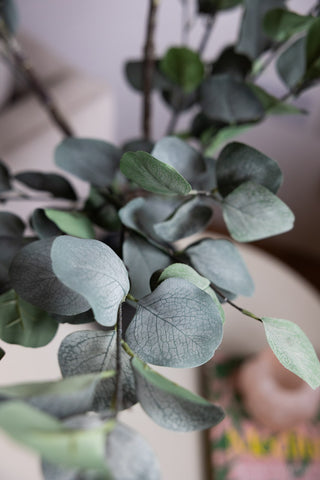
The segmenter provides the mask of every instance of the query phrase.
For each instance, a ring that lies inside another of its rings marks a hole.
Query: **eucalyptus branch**
[[[149,8],[147,25],[146,38],[144,49],[143,79],[143,121],[142,128],[145,139],[150,140],[151,136],[152,103],[151,102],[152,82],[155,63],[154,52],[154,35],[156,23],[156,16],[159,3],[159,0],[149,0]]]
[[[216,17],[215,15],[209,15],[206,21],[204,32],[199,45],[198,50],[199,55],[202,55],[207,45],[209,39],[212,32]]]
[[[118,314],[116,334],[116,377],[115,400],[115,414],[117,415],[121,409],[123,397],[122,382],[122,363],[121,358],[122,326],[122,302],[119,307]]]
[[[23,78],[47,112],[52,120],[61,131],[65,137],[73,136],[73,132],[70,126],[55,103],[49,92],[45,88],[35,72],[29,60],[23,52],[21,47],[16,38],[9,35],[4,21],[0,19],[0,38],[3,43],[6,57],[13,67]]]
[[[170,118],[168,126],[166,131],[166,135],[172,135],[174,132],[176,128],[177,123],[181,112],[179,111],[181,110],[174,110]]]
[[[183,45],[188,45],[189,41],[190,25],[189,11],[188,6],[189,0],[181,0],[182,14],[182,24],[181,41]]]
[[[262,319],[251,312],[239,306],[229,299],[212,283],[211,282],[210,286],[223,300],[224,301],[237,310],[244,315],[254,319],[262,323]]]

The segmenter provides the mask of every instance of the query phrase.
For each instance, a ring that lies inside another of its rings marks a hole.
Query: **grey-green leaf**
[[[34,242],[20,250],[13,260],[9,272],[10,281],[13,287],[24,300],[46,311],[62,315],[72,315],[81,313],[90,309],[90,306],[84,297],[69,288],[59,280],[52,269],[51,250],[54,239],[49,238]]]
[[[270,115],[283,115],[306,114],[306,110],[301,109],[289,103],[284,102],[280,100],[276,97],[268,93],[268,92],[257,85],[253,84],[248,84],[254,93],[260,101],[264,108],[266,113]]]
[[[0,293],[3,293],[11,288],[11,283],[9,277],[9,269],[12,261],[14,257],[20,249],[28,243],[32,239],[28,239],[21,237],[15,237],[1,236],[0,239]]]
[[[61,282],[71,289],[84,297],[90,305],[94,313],[96,321],[102,325],[107,326],[112,326],[116,324],[118,309],[120,304],[126,296],[129,290],[129,283],[127,271],[123,263],[110,247],[100,241],[87,239],[83,239],[67,236],[59,236],[53,242],[51,252],[52,266],[53,270]]]
[[[102,372],[106,370],[116,370],[116,334],[114,330],[109,332],[85,330],[71,333],[63,340],[59,349],[58,358],[61,371],[64,377],[72,377],[74,375],[79,375]],[[130,356],[122,349],[121,354],[122,387],[123,391],[122,408],[128,408],[137,402],[136,397],[134,380],[130,363]],[[114,376],[100,382],[96,387],[93,395],[92,408],[97,411],[102,411],[111,407],[114,397],[116,381]]]
[[[191,186],[183,176],[174,168],[158,160],[146,152],[139,151],[137,152],[126,152],[121,159],[120,168],[123,174],[146,190],[154,193],[168,195],[187,195],[191,190]]]
[[[157,365],[186,368],[201,365],[210,359],[221,342],[222,338],[222,319],[218,308],[209,296],[193,284],[181,278],[171,278],[161,283],[152,293],[139,301],[137,311],[126,332],[126,340],[132,350],[145,361]]]
[[[104,187],[110,185],[114,179],[116,172],[118,168],[121,155],[120,150],[111,144],[101,140],[81,138],[67,138],[60,143],[55,152],[55,163],[61,168],[68,172],[73,174],[83,180],[100,187]]]
[[[6,165],[0,160],[0,192],[2,192],[9,191],[11,188],[11,176],[9,171]]]
[[[245,132],[252,127],[252,124],[243,124],[241,125],[229,126],[221,128],[217,132],[213,134],[209,141],[205,141],[206,146],[205,153],[206,156],[210,156],[214,155],[217,150],[224,144],[229,140],[240,135]]]
[[[279,42],[283,42],[290,38],[293,35],[299,32],[308,28],[315,21],[315,17],[308,15],[300,15],[292,11],[289,11],[285,9],[278,8],[270,11],[264,16],[263,23],[264,32],[274,40]]]
[[[131,86],[136,90],[143,92],[144,88],[144,75],[143,71],[144,63],[142,60],[134,60],[126,62],[125,66],[125,70],[126,78]],[[157,89],[172,88],[172,84],[161,72],[159,68],[159,62],[156,60],[151,83],[152,88]]]
[[[262,318],[268,342],[274,353],[283,366],[300,377],[310,385],[314,390],[320,386],[320,364],[317,356],[311,343],[299,326],[292,322],[287,320],[267,317]]]
[[[200,90],[200,103],[203,111],[207,116],[213,120],[225,122],[230,124],[239,123],[244,123],[258,120],[262,118],[264,114],[264,110],[260,102],[249,87],[243,81],[226,74],[210,76],[203,83]]]
[[[197,88],[203,79],[205,71],[204,65],[198,53],[185,47],[171,47],[166,53],[160,62],[159,68],[172,82],[180,87],[187,93],[191,92]]]
[[[136,380],[138,400],[145,411],[156,423],[165,428],[176,431],[185,432],[206,429],[216,425],[222,421],[224,417],[224,412],[220,407],[210,403],[201,397],[185,389],[154,371],[142,362],[137,357],[133,357],[132,364]]]
[[[242,184],[230,193],[224,200],[222,205],[223,209],[223,216],[231,236],[236,240],[240,242],[247,242],[257,240],[279,234],[292,229],[294,221],[294,216],[291,210],[277,197],[262,185],[255,184],[251,182],[247,182]]]
[[[167,219],[163,222],[158,223],[154,225],[154,229],[157,235],[158,235],[163,239],[169,242],[173,242],[186,237],[190,236],[203,230],[206,228],[210,221],[213,213],[212,209],[202,201],[197,198],[195,198],[186,202],[176,209],[174,213]]]
[[[51,221],[45,213],[44,209],[38,208],[33,211],[30,222],[33,229],[41,239],[44,238],[48,238],[60,235],[63,233],[53,221]]]
[[[252,295],[254,288],[254,284],[241,256],[236,248],[230,241],[222,239],[211,239],[207,238],[187,248],[186,252],[196,270],[207,278],[218,287],[233,293],[248,296]]]
[[[151,292],[150,291],[149,280],[152,274],[157,270],[167,267],[170,263],[170,257],[139,236],[133,233],[126,237],[123,246],[123,259],[128,269],[131,283],[131,293],[137,298],[141,298]]]
[[[10,212],[4,211],[0,211],[0,236],[13,237],[21,237],[25,229],[25,225],[23,221],[16,215]]]
[[[47,173],[35,171],[25,171],[15,175],[15,179],[26,185],[30,188],[35,190],[44,191],[51,193],[53,197],[60,198],[64,198],[72,200],[76,200],[77,198],[76,194],[72,186],[69,181],[60,175],[53,173]]]
[[[277,59],[276,66],[279,76],[290,90],[294,90],[298,86],[302,80],[306,70],[306,39],[307,38],[303,37],[298,39],[287,48]]]
[[[8,343],[16,344],[28,347],[41,347],[49,343],[56,333],[58,325],[56,321],[45,312],[26,302],[16,294],[15,290],[10,290],[0,296],[0,338]]]
[[[86,428],[73,428],[57,420],[53,417],[29,405],[16,401],[5,402],[0,405],[0,427],[16,441],[34,450],[44,458],[51,462],[59,464],[69,468],[93,469],[102,473],[108,473],[105,458],[105,448],[106,436],[114,427],[114,421],[109,421],[105,423],[100,422],[96,424],[95,419],[88,419]]]
[[[50,220],[63,232],[76,237],[85,238],[94,238],[95,234],[93,226],[90,220],[83,214],[79,212],[75,211],[65,211],[53,209],[45,208],[44,212],[48,219]]]
[[[244,182],[251,181],[260,184],[264,186],[274,193],[278,191],[283,179],[281,171],[277,163],[273,160],[250,146],[238,142],[234,142],[227,145],[220,154],[216,163],[216,171],[219,191],[223,196],[227,195]]]

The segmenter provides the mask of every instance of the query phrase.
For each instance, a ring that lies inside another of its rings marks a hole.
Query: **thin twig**
[[[203,36],[200,42],[200,44],[198,50],[199,55],[202,55],[206,47],[212,31],[215,21],[215,15],[209,15],[207,19]]]
[[[144,49],[143,79],[143,110],[142,127],[144,138],[150,141],[151,137],[151,130],[152,108],[151,97],[153,76],[155,63],[154,52],[154,35],[156,23],[156,16],[159,3],[159,0],[150,0],[149,7],[148,18],[147,22],[146,39]]]
[[[16,70],[21,75],[40,102],[44,106],[50,117],[56,125],[66,137],[73,136],[73,131],[58,108],[50,94],[44,87],[38,77],[30,63],[30,62],[23,52],[16,38],[8,34],[4,21],[0,20],[0,38],[3,42],[6,56]]]
[[[116,416],[121,409],[123,401],[122,378],[122,369],[121,352],[122,346],[121,348],[122,336],[122,302],[119,307],[118,314],[117,326],[116,337],[116,377],[115,400],[115,410]]]
[[[172,135],[174,132],[176,128],[177,123],[180,115],[180,111],[178,110],[174,110],[170,118],[168,126],[166,131],[166,135]]]

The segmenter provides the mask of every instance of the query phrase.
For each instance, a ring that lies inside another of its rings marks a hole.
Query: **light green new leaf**
[[[129,291],[129,283],[127,271],[123,263],[110,247],[100,241],[87,239],[79,239],[74,237],[64,236],[59,236],[53,242],[51,251],[52,267],[54,272],[61,282],[71,289],[84,297],[90,305],[94,313],[96,321],[102,325],[107,326],[114,326],[117,320],[117,314],[119,306]]]
[[[300,15],[294,12],[279,8],[266,12],[268,13],[264,16],[263,23],[264,32],[274,40],[279,42],[283,42],[290,38],[294,34],[309,28],[315,20],[315,17],[308,15]]]
[[[48,344],[54,336],[58,327],[58,323],[45,312],[28,303],[18,296],[14,290],[10,290],[0,296],[0,338],[8,343],[21,345],[27,347],[41,347]]]
[[[269,345],[282,365],[289,370],[300,377],[305,381],[314,389],[320,387],[320,364],[317,356],[311,343],[299,326],[292,322],[287,320],[274,318],[264,317],[262,319]]]
[[[210,280],[213,284],[222,289],[237,294],[248,296],[252,295],[254,288],[254,284],[242,258],[234,245],[230,241],[222,239],[211,239],[207,238],[188,247],[185,253],[187,254],[196,270]]]
[[[160,62],[159,68],[172,82],[182,88],[187,93],[191,92],[197,88],[203,79],[205,71],[204,65],[198,53],[185,47],[173,47],[168,50]]]
[[[76,237],[85,238],[94,238],[95,234],[94,229],[90,220],[86,216],[79,212],[75,211],[65,211],[53,209],[45,209],[44,211],[46,216],[50,220],[63,232]]]
[[[152,293],[139,301],[137,311],[126,332],[126,341],[132,350],[145,361],[156,365],[186,368],[201,365],[210,359],[221,342],[222,338],[222,319],[218,308],[209,296],[193,284],[181,278],[171,278],[161,283]]]
[[[105,448],[106,436],[114,427],[114,421],[109,421],[105,423],[100,422],[96,425],[95,419],[88,420],[87,428],[73,428],[57,420],[53,417],[38,410],[24,403],[16,401],[5,402],[0,405],[0,427],[16,441],[34,450],[47,460],[71,468],[75,467],[85,469],[93,469],[105,473],[109,473],[105,461]]]
[[[92,374],[116,369],[116,331],[95,331],[85,330],[71,333],[63,340],[60,346],[58,355],[59,365],[63,376],[72,379],[74,375]],[[135,385],[131,367],[129,355],[123,350],[121,350],[121,357],[122,387],[123,395],[121,408],[128,408],[136,403]],[[116,377],[111,377],[100,382],[96,387],[93,394],[92,409],[96,411],[103,411],[111,407],[114,399],[116,381]]]
[[[260,184],[264,186],[274,193],[278,191],[283,179],[281,171],[277,163],[273,160],[250,146],[238,142],[234,142],[227,145],[220,154],[216,163],[216,172],[219,191],[223,196],[227,195],[244,182],[251,181]]]
[[[268,92],[257,85],[253,84],[249,84],[250,87],[260,101],[267,114],[272,115],[283,115],[304,114],[308,113],[304,110],[299,108],[294,105],[281,101],[280,102],[278,98],[271,95]]]
[[[95,374],[80,375],[56,381],[20,384],[0,387],[0,401],[17,400],[24,401],[36,408],[56,417],[63,418],[86,412],[92,409],[93,397],[97,385],[101,380],[112,377],[115,373],[112,371]]]
[[[168,195],[187,195],[191,190],[191,186],[183,176],[174,168],[158,160],[146,152],[139,151],[137,152],[126,152],[121,159],[120,168],[123,174],[146,190],[154,193]]]
[[[244,125],[239,125],[221,128],[218,132],[213,135],[211,140],[205,143],[209,144],[208,145],[205,150],[205,156],[211,156],[225,143],[235,137],[244,133],[254,125],[250,124],[242,124]]]
[[[25,229],[25,225],[23,221],[16,215],[10,212],[4,211],[0,211],[0,236],[13,237],[21,237]]]
[[[176,431],[184,432],[196,430],[202,430],[216,425],[224,419],[224,412],[220,407],[210,403],[201,397],[181,387],[153,370],[136,357],[132,358],[132,365],[135,376],[137,388],[137,393],[140,404],[145,411],[156,423],[165,428]]]
[[[291,210],[277,197],[262,185],[255,184],[251,182],[247,182],[242,184],[230,193],[224,200],[222,205],[223,211],[223,216],[231,236],[236,240],[240,242],[247,242],[257,240],[286,232],[293,227],[294,220],[294,216]]]

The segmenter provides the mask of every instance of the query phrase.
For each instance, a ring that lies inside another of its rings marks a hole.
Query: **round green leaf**
[[[16,294],[15,290],[10,290],[0,296],[0,338],[8,343],[22,345],[26,347],[41,347],[49,343],[57,332],[58,323],[45,312],[26,302]]]
[[[299,326],[294,323],[287,320],[267,317],[263,317],[262,319],[269,345],[280,362],[283,366],[300,377],[310,385],[314,390],[320,386],[320,364],[317,356],[311,343]]]
[[[75,211],[66,211],[51,209],[45,209],[44,211],[46,216],[50,220],[63,232],[76,237],[85,238],[94,238],[95,234],[94,229],[91,222],[86,216],[79,212]]]
[[[45,191],[51,193],[53,197],[60,198],[64,198],[72,200],[76,200],[77,198],[76,194],[72,186],[69,181],[60,175],[53,173],[46,173],[34,171],[26,171],[15,175],[15,179],[19,181],[30,188],[41,191]]]
[[[163,427],[171,430],[183,432],[206,429],[216,425],[222,421],[224,417],[224,413],[221,408],[210,403],[201,397],[181,387],[154,371],[142,362],[136,356],[132,360],[132,365],[135,376],[137,388],[137,393],[140,404],[147,414],[158,424]]]
[[[137,152],[126,152],[121,159],[120,168],[123,174],[146,190],[154,193],[168,195],[187,195],[191,190],[191,186],[183,176],[174,168],[158,160],[146,152],[139,151]]]
[[[143,70],[144,62],[140,60],[134,60],[126,62],[125,66],[125,70],[126,78],[131,86],[138,91],[143,92],[144,88],[144,81]],[[159,62],[156,60],[151,83],[153,89],[159,89],[168,88],[172,87],[171,82],[163,75],[159,69]]]
[[[227,74],[233,77],[240,79],[244,79],[251,70],[252,63],[250,59],[246,56],[236,52],[233,46],[229,46],[224,49],[217,60],[212,64],[211,71],[212,75],[223,74]]]
[[[51,251],[52,267],[54,272],[61,282],[71,289],[84,297],[90,305],[94,313],[96,321],[102,325],[107,326],[112,326],[116,324],[118,308],[120,304],[126,296],[129,290],[129,283],[127,271],[123,263],[110,247],[100,241],[87,239],[79,239],[74,237],[64,236],[59,236],[53,242]]]
[[[199,54],[185,47],[173,47],[168,50],[160,62],[160,70],[175,84],[182,88],[186,93],[191,92],[197,88],[203,79],[205,70]]]
[[[267,189],[261,185],[255,184],[251,182],[247,182],[242,184],[230,193],[224,200],[222,205],[223,209],[223,216],[231,236],[236,240],[240,242],[247,242],[257,240],[286,232],[293,227],[294,220],[294,216],[290,209],[277,197]]]
[[[30,242],[31,239],[27,239],[22,237],[16,237],[0,236],[0,293],[6,292],[11,288],[11,284],[9,276],[9,269],[12,261],[14,257],[21,248]]]
[[[201,365],[210,359],[221,342],[222,338],[222,320],[218,308],[209,296],[193,284],[181,278],[171,278],[161,283],[150,295],[139,300],[137,312],[126,331],[126,340],[132,350],[145,361],[156,365],[186,368]]]
[[[283,9],[278,8],[270,11],[264,16],[263,23],[264,32],[274,40],[279,42],[283,42],[290,38],[294,34],[306,29],[315,21],[315,17],[308,15],[300,15],[294,12]]]
[[[10,212],[4,211],[0,211],[0,236],[13,237],[21,237],[23,234],[25,229],[25,225],[23,221],[16,215]]]

